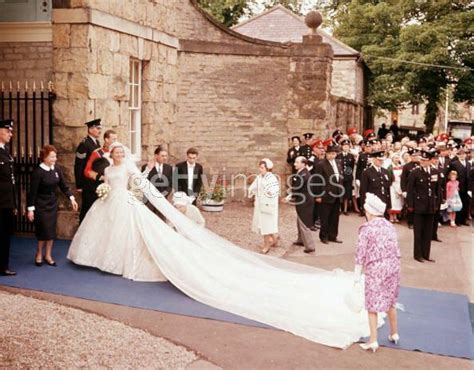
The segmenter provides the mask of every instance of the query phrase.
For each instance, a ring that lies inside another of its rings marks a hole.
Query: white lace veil
[[[113,165],[113,161],[111,157],[111,152],[112,154],[113,150],[120,147],[124,150],[124,163],[128,165],[129,166],[133,167],[137,161],[136,156],[132,154],[131,150],[125,145],[119,142],[115,142],[111,144],[109,148],[109,152],[108,152],[104,154],[104,158],[107,158]]]

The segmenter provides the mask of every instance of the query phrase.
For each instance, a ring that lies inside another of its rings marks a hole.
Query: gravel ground
[[[196,355],[184,348],[140,330],[129,327],[121,323],[75,309],[23,296],[0,292],[0,368],[76,368],[81,367],[97,369],[102,368],[125,368],[184,369],[197,359]]]
[[[90,368],[129,368],[184,369],[199,358],[195,354],[164,339],[156,337],[143,331],[129,327],[124,324],[72,308],[23,296],[0,292],[0,368],[75,368],[79,367]],[[223,213],[204,213],[208,228],[246,249],[258,252],[263,239],[251,231],[253,208],[250,203],[228,203]],[[283,256],[291,250],[291,242],[296,237],[295,228],[296,219],[294,207],[282,205],[280,212],[280,234],[282,238],[281,246],[270,250],[269,255]]]
[[[244,203],[240,202],[226,203],[223,213],[203,212],[206,222],[206,227],[243,248],[259,253],[263,243],[263,237],[251,231],[253,212],[253,206],[248,200]],[[279,210],[279,232],[281,239],[279,247],[272,248],[268,254],[274,256],[281,257],[298,249],[299,248],[291,245],[297,239],[296,218],[296,214],[295,207],[282,203],[281,202]]]

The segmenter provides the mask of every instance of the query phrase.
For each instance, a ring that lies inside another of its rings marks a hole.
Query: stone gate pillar
[[[330,114],[331,110],[330,103],[331,80],[333,56],[333,51],[330,45],[322,42],[322,37],[315,32],[322,22],[322,17],[320,13],[313,11],[306,16],[306,23],[310,30],[308,35],[303,36],[303,42],[292,46],[290,50],[289,90],[288,95],[288,126],[289,134],[301,134],[308,131],[313,132],[318,136],[324,136],[331,130]]]

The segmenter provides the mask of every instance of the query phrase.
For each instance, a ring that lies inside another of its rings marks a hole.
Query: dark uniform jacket
[[[435,214],[439,208],[439,198],[442,197],[442,191],[439,179],[439,172],[430,168],[430,175],[423,168],[419,167],[414,169],[408,177],[407,188],[407,207],[415,213],[418,214]]]
[[[409,162],[403,166],[402,172],[400,180],[400,185],[402,192],[407,192],[407,187],[408,177],[412,171],[420,166],[418,162]]]
[[[354,173],[355,161],[355,157],[350,153],[344,153],[340,152],[336,157],[340,162],[342,166],[342,171],[344,178],[344,182],[352,182]]]
[[[7,209],[12,209],[16,208],[15,184],[14,171],[14,163],[13,159],[9,153],[7,147],[4,149],[0,148],[0,208]]]
[[[365,152],[363,152],[359,154],[359,157],[357,162],[356,175],[356,179],[359,180],[361,179],[361,176],[363,172],[369,165],[369,154]]]
[[[362,172],[360,189],[361,205],[364,205],[366,196],[367,193],[371,193],[379,197],[386,205],[386,209],[388,210],[391,208],[390,187],[392,183],[392,179],[388,171],[384,168],[380,168],[380,173],[373,165]]]
[[[323,203],[334,203],[338,198],[342,198],[344,194],[342,164],[336,159],[336,163],[339,173],[339,179],[338,181],[333,168],[327,158],[319,162],[315,167],[315,173],[317,176],[312,179],[312,188],[315,189],[315,195],[317,198],[321,198]]]
[[[438,178],[440,189],[440,196],[438,200],[438,209],[440,208],[441,204],[445,202],[446,200],[446,186],[448,179],[446,172],[446,170],[439,166],[438,167],[432,166],[431,170],[438,174]]]
[[[31,184],[27,202],[29,207],[35,207],[35,211],[39,212],[44,211],[49,211],[57,209],[58,205],[58,199],[56,195],[57,186],[69,198],[73,195],[67,185],[62,171],[60,167],[56,166],[52,170],[46,171],[40,167],[38,167],[33,171],[31,179]]]
[[[298,216],[307,227],[312,227],[314,224],[314,220],[313,215],[315,202],[313,194],[312,196],[313,191],[309,182],[311,174],[306,168],[291,176],[291,185],[292,201],[296,207],[296,211]]]
[[[76,154],[75,161],[74,170],[76,185],[76,189],[83,189],[88,186],[94,186],[94,181],[90,181],[84,177],[84,170],[87,164],[89,158],[93,151],[101,147],[99,141],[95,142],[92,138],[88,136],[82,140],[76,150]]]
[[[300,156],[302,156],[308,159],[312,156],[312,149],[309,145],[305,144],[300,147]]]

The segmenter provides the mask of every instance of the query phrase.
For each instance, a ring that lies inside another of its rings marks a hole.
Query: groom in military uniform
[[[79,218],[81,222],[97,197],[95,193],[95,181],[87,179],[84,175],[84,171],[90,156],[97,149],[101,147],[99,140],[101,129],[101,119],[96,119],[85,123],[88,128],[88,136],[83,139],[77,148],[74,169],[76,185],[77,190],[82,193],[82,204]]]
[[[5,276],[13,276],[17,273],[9,269],[10,240],[14,227],[14,219],[16,211],[15,181],[14,174],[13,159],[7,150],[6,146],[10,141],[13,134],[13,120],[0,120],[0,275]]]

